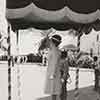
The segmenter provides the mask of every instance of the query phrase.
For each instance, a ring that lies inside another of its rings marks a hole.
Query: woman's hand
[[[54,76],[52,75],[51,74],[50,79],[54,79]]]
[[[55,75],[51,75],[50,78],[50,79],[54,79],[55,77]]]
[[[64,79],[62,78],[61,77],[61,82],[64,83]]]

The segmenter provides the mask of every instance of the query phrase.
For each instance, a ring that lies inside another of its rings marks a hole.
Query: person
[[[49,47],[48,56],[48,64],[46,77],[45,92],[46,94],[50,94],[52,98],[52,100],[58,100],[57,97],[60,96],[61,92],[61,75],[60,71],[59,62],[61,54],[61,51],[59,49],[59,45],[61,42],[61,36],[56,34],[54,35],[53,36],[49,38],[49,42],[48,47]]]
[[[97,60],[98,62],[98,57],[96,56],[93,57],[94,61],[94,66],[93,64],[94,69],[95,81],[95,85],[94,90],[96,90],[97,92],[99,85],[99,81],[98,77],[100,72],[98,69],[98,64]]]
[[[63,51],[61,54],[60,65],[61,79],[62,85],[60,97],[61,100],[66,100],[67,98],[67,88],[66,87],[68,78],[70,77],[69,72],[69,67],[68,60],[68,56],[66,51]]]
[[[62,54],[60,49],[59,51],[59,46],[61,42],[62,39],[60,35],[54,34],[56,35],[54,35],[51,37],[44,38],[41,42],[41,43],[38,50],[42,50],[46,48],[50,48],[48,50],[48,65],[46,74],[45,87],[44,92],[47,94],[51,95],[52,99],[53,100],[58,100],[57,97],[58,97],[62,100],[63,100],[62,95],[63,90],[62,92],[63,85],[65,88],[65,85],[64,86],[62,81],[64,77],[64,83],[65,83],[66,77],[61,73],[63,73],[63,69],[62,71],[60,70],[64,68],[61,66],[65,64],[61,64],[61,62],[65,62],[64,61],[60,59],[62,59]],[[65,60],[65,56],[64,59]]]

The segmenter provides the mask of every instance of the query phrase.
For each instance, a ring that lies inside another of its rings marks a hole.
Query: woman
[[[59,62],[61,54],[60,49],[59,51],[58,47],[61,42],[61,36],[57,35],[53,35],[52,37],[47,37],[47,39],[45,38],[43,42],[42,40],[39,50],[42,48],[42,49],[47,47],[49,48],[48,55],[48,66],[46,76],[45,92],[46,94],[50,94],[52,96],[52,100],[58,100],[57,97],[58,96],[60,96],[61,92],[61,74],[59,70],[60,69],[59,64]]]
[[[47,73],[46,82],[45,93],[53,95],[52,96],[52,100],[57,100],[57,95],[58,97],[61,93],[61,82],[60,78],[61,74],[59,70],[59,62],[61,54],[60,49],[59,51],[58,47],[61,42],[61,37],[59,35],[56,35],[52,36],[49,40],[49,49],[48,60],[48,64]]]

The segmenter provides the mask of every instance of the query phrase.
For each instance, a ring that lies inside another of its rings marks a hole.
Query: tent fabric
[[[31,3],[33,2],[30,0],[6,0],[7,2],[7,6],[6,4],[7,8],[11,9],[22,8],[30,4]]]
[[[99,10],[96,11],[92,13],[88,14],[79,14],[75,12],[74,12],[70,9],[67,7],[63,7],[65,8],[55,11],[50,11],[39,8],[32,3],[32,4],[29,5],[23,8],[17,9],[7,9],[7,18],[12,19],[24,18],[24,19],[35,22],[35,21],[38,22],[60,22],[65,23],[71,20],[72,21],[78,23],[89,23],[97,20],[97,18],[98,20],[100,16],[98,16],[100,12]]]
[[[64,30],[71,28],[77,28],[82,26],[82,27],[88,24],[89,25],[93,27],[94,26],[95,28],[95,25],[100,25],[98,24],[94,24],[92,23],[96,23],[94,22],[99,23],[100,17],[100,5],[99,1],[93,0],[7,0],[7,10],[6,15],[8,20],[12,23],[13,27],[18,28],[16,29],[21,28],[34,27],[42,29],[47,29],[51,27],[53,27],[57,29]]]
[[[13,8],[11,9],[18,8],[22,8],[31,3],[33,3],[39,8],[41,8],[47,10],[55,10],[53,11],[58,10],[64,8],[66,6],[67,6],[73,10],[73,11],[81,13],[89,13],[94,12],[98,9],[100,8],[100,1],[98,0],[7,0],[7,8]]]

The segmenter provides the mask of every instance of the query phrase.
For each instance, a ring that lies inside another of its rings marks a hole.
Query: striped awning
[[[89,30],[90,30],[93,28],[96,30],[100,29],[100,0],[7,0],[7,10],[6,15],[8,20],[12,23],[13,27],[13,28],[17,29],[21,29],[30,27],[34,27],[40,29],[48,29],[52,27],[58,30],[66,30],[72,28],[78,30],[80,26],[84,31]]]

